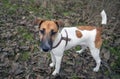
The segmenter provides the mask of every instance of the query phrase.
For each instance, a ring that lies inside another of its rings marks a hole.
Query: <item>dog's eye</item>
[[[43,34],[45,33],[45,30],[40,30],[40,33]]]
[[[51,35],[54,35],[58,32],[54,32],[52,29],[51,31]]]

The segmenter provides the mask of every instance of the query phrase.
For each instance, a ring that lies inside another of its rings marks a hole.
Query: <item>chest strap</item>
[[[68,34],[66,30],[65,29],[66,35],[66,37],[63,37],[61,33],[61,38],[59,42],[53,47],[52,46],[53,49],[57,47],[58,45],[59,47],[59,43],[60,44],[62,40],[66,41],[65,47],[66,45],[67,47],[68,41],[72,40],[69,38],[68,39]]]

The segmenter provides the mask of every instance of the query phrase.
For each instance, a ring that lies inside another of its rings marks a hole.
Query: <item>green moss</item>
[[[88,24],[84,21],[80,22],[78,22],[78,28],[80,25],[85,26]],[[75,24],[75,26],[76,26],[76,25]]]
[[[107,48],[109,50],[110,50],[111,55],[114,56],[115,60],[114,58],[114,62],[112,62],[111,61],[110,66],[112,69],[113,70],[120,68],[120,46],[113,47],[109,46],[109,40],[104,40],[103,43],[102,47]]]
[[[109,75],[111,73],[108,71],[104,71],[105,76],[106,75]]]
[[[9,0],[2,0],[3,6],[4,9],[8,9],[6,13],[10,15],[14,14],[19,7],[19,6],[15,4],[11,4]]]
[[[116,58],[115,62],[113,63],[111,63],[112,68],[114,69],[115,68],[116,69],[120,67],[120,47],[111,47],[109,48],[111,52]]]
[[[81,49],[81,47],[80,46],[76,46],[75,49],[77,51]]]
[[[32,35],[32,34],[25,32],[27,33],[23,33],[23,37],[24,39],[32,41],[33,40]]]
[[[27,6],[23,6],[25,10],[29,11],[38,12],[40,10],[38,8],[33,6],[34,5],[29,5]]]
[[[104,40],[102,46],[105,47],[107,46],[108,48],[109,41],[108,40]]]
[[[63,12],[64,17],[65,16],[68,16],[69,14],[69,12]]]
[[[2,0],[1,2],[3,3],[5,7],[10,6],[9,0]]]
[[[77,74],[73,74],[72,79],[82,79],[79,77],[75,75]]]
[[[27,61],[28,60],[30,56],[29,52],[22,52],[20,58],[20,60],[25,61]]]
[[[112,77],[112,79],[120,79],[120,74],[114,74]]]
[[[26,45],[26,43],[29,43],[30,44],[34,42],[33,33],[30,33],[29,30],[23,27],[19,27],[17,28],[18,34],[19,37],[20,35],[19,41],[19,45],[22,46]]]
[[[11,15],[15,13],[16,12],[16,8],[12,7],[10,7],[8,11],[8,14]]]
[[[70,53],[66,50],[66,51],[63,52],[66,54]]]
[[[20,27],[17,29],[19,34],[21,35],[23,39],[31,41],[33,41],[33,34],[29,32],[26,28]]]

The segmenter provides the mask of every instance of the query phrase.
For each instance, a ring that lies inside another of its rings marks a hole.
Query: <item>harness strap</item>
[[[66,42],[65,46],[67,46],[69,40],[70,41],[72,39],[68,38],[68,34],[66,30],[65,29],[66,35],[66,37],[63,37],[61,33],[61,39],[60,40],[57,44],[57,46],[56,44],[53,48],[52,46],[53,49],[57,47],[61,42],[63,40],[67,41]]]

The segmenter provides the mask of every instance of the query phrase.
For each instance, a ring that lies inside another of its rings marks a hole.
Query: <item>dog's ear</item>
[[[37,18],[34,20],[34,25],[38,25],[38,29],[40,26],[45,20],[44,20]]]
[[[55,21],[55,22],[57,26],[59,31],[61,31],[64,26],[64,22],[62,20],[59,20]]]
[[[35,18],[35,21],[34,19],[33,24],[35,28],[36,32],[40,30],[39,29],[41,25],[45,20],[39,19],[40,18]]]

